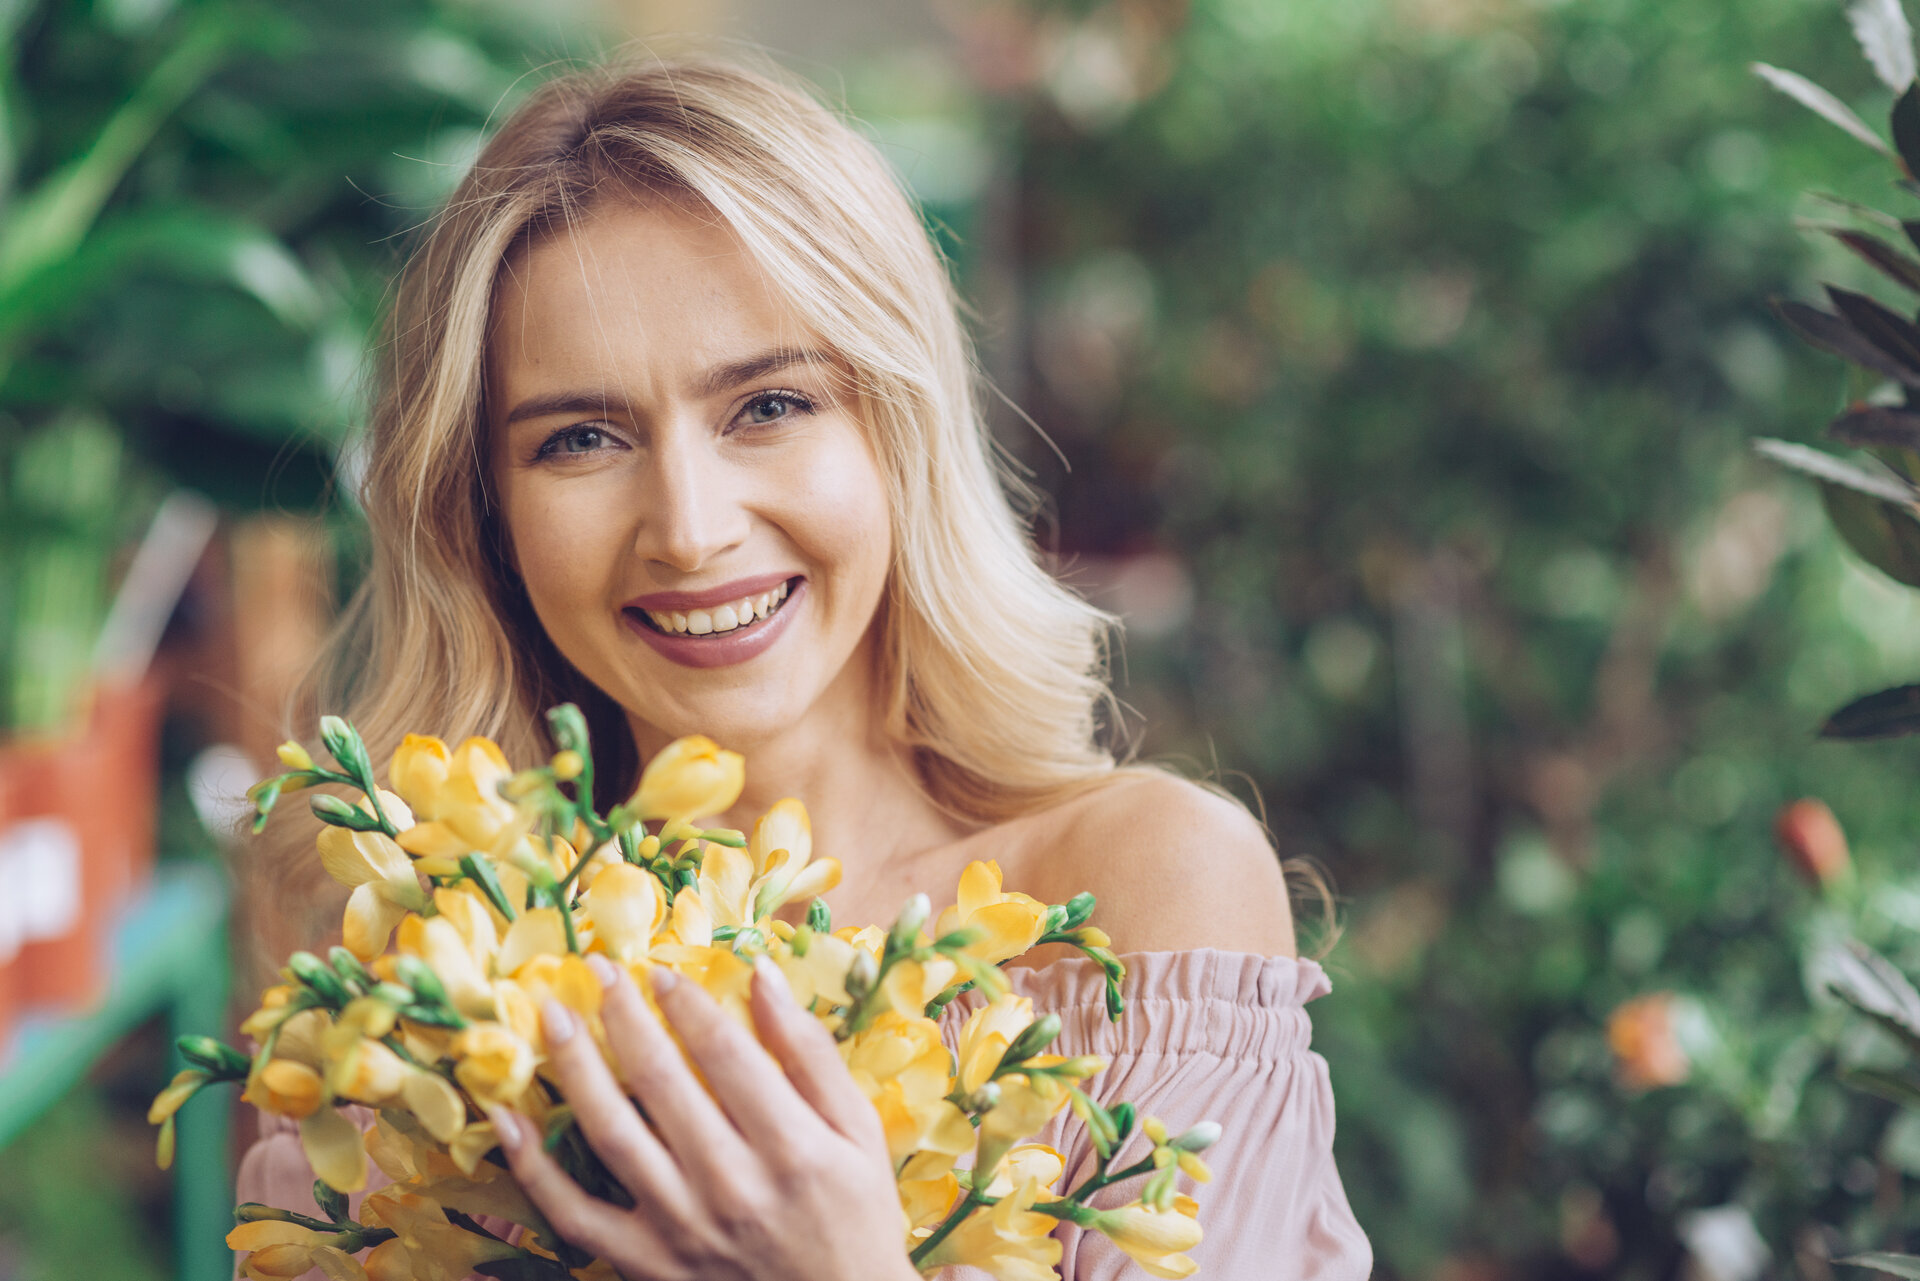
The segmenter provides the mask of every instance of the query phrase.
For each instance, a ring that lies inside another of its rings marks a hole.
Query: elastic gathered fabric
[[[1223,1138],[1204,1154],[1215,1180],[1197,1191],[1183,1174],[1180,1189],[1197,1196],[1205,1239],[1193,1251],[1202,1281],[1362,1281],[1371,1273],[1372,1251],[1349,1206],[1333,1159],[1334,1103],[1326,1062],[1312,1050],[1307,1003],[1331,991],[1327,975],[1314,961],[1201,949],[1124,955],[1126,1012],[1117,1024],[1106,1017],[1102,973],[1083,957],[1007,971],[1012,989],[1063,1020],[1055,1053],[1101,1055],[1109,1064],[1087,1087],[1102,1102],[1133,1101],[1142,1115],[1159,1117],[1174,1134],[1207,1119],[1222,1124]],[[261,1136],[245,1155],[237,1181],[237,1198],[318,1214],[310,1193],[314,1177],[291,1121],[263,1114]],[[1103,1236],[1063,1223],[1055,1234],[1062,1241],[1064,1281],[1134,1281],[1149,1275]],[[1033,1140],[1051,1145],[1064,1155],[1070,1187],[1092,1171],[1096,1159],[1083,1124],[1066,1109]],[[941,1026],[950,1046],[981,997],[970,993],[945,1010]],[[1138,1181],[1097,1194],[1093,1204],[1110,1208],[1137,1196]],[[953,1267],[940,1273],[940,1281],[989,1281],[988,1273]],[[386,1182],[375,1170],[370,1185]]]
[[[1351,1211],[1333,1159],[1334,1103],[1326,1062],[1311,1050],[1311,1025],[1305,1004],[1331,991],[1326,973],[1312,960],[1198,949],[1186,952],[1125,954],[1124,1014],[1117,1023],[1107,1019],[1101,970],[1082,957],[1007,972],[1014,990],[1063,1020],[1053,1053],[1105,1057],[1109,1068],[1088,1082],[1088,1092],[1103,1102],[1132,1101],[1141,1115],[1158,1117],[1173,1134],[1209,1119],[1223,1126],[1223,1138],[1204,1154],[1215,1180],[1198,1190],[1183,1173],[1179,1188],[1196,1197],[1205,1238],[1191,1253],[1203,1281],[1361,1281],[1372,1271],[1371,1247]],[[1063,1247],[1061,1272],[1066,1281],[1106,1281],[1150,1275],[1104,1237],[1065,1223],[1055,1232]],[[1097,1160],[1082,1122],[1065,1110],[1036,1139],[1063,1153],[1070,1188],[1090,1174]],[[942,1016],[950,1045],[980,997],[969,993]],[[1096,1193],[1092,1203],[1105,1209],[1138,1196],[1138,1181]],[[949,1268],[940,1281],[986,1281],[986,1272]],[[1138,1139],[1120,1158],[1127,1164],[1145,1152]]]

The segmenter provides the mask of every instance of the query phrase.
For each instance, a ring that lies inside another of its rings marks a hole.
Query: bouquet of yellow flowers
[[[550,998],[568,1009],[608,1053],[598,1014],[603,989],[584,957],[599,952],[647,991],[654,966],[696,983],[749,1031],[748,984],[758,957],[777,964],[797,1000],[831,1030],[848,1069],[881,1118],[899,1189],[905,1247],[922,1272],[965,1263],[1010,1281],[1054,1275],[1061,1247],[1049,1234],[1062,1219],[1105,1233],[1158,1277],[1190,1276],[1199,1231],[1193,1199],[1175,1193],[1176,1171],[1208,1179],[1198,1154],[1220,1134],[1210,1123],[1176,1136],[1126,1103],[1106,1107],[1081,1089],[1103,1061],[1047,1054],[1061,1023],[1010,992],[1000,966],[1041,943],[1071,944],[1104,970],[1109,1017],[1120,1018],[1122,967],[1103,932],[1089,924],[1091,894],[1052,906],[1003,888],[997,864],[974,862],[961,877],[956,903],[932,919],[926,895],[915,895],[892,925],[834,928],[821,894],[839,882],[838,861],[813,856],[808,814],[797,800],[781,800],[746,833],[695,826],[738,801],[745,761],[698,735],[675,741],[648,762],[634,795],[602,816],[593,806],[593,766],[583,715],[570,704],[548,713],[557,752],[546,765],[515,771],[492,741],[406,737],[379,787],[363,739],[337,716],[320,723],[331,766],[291,742],[279,750],[286,771],[252,788],[257,833],[285,792],[331,785],[352,795],[312,794],[325,870],[350,890],[340,945],[326,957],[296,951],[241,1029],[257,1046],[250,1054],[202,1036],[179,1042],[189,1064],[152,1104],[162,1166],[170,1163],[176,1110],[204,1086],[232,1080],[259,1109],[296,1119],[324,1218],[244,1203],[229,1239],[250,1278],[288,1278],[316,1268],[332,1279],[456,1281],[472,1272],[513,1281],[601,1281],[613,1270],[557,1235],[512,1178],[490,1117],[503,1108],[531,1120],[565,1170],[588,1190],[612,1186],[548,1069],[539,1008]],[[1028,1139],[1066,1106],[1087,1125],[1098,1162],[1078,1188],[1062,1188],[1062,1155]],[[935,1019],[967,990],[982,994],[950,1053]],[[1095,1191],[1144,1176],[1138,1201],[1106,1211],[1088,1204]],[[363,1197],[354,1218],[346,1194],[366,1189],[370,1162],[393,1181]],[[376,1110],[365,1131],[339,1108],[348,1103]],[[782,906],[812,898],[801,922],[777,918]],[[1146,1139],[1137,1160],[1118,1160],[1137,1135]],[[524,1229],[493,1233],[482,1218]]]

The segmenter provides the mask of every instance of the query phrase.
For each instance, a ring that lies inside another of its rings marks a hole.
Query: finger
[[[603,998],[602,1017],[621,1081],[640,1104],[678,1167],[710,1187],[722,1170],[743,1168],[747,1146],[728,1118],[700,1082],[678,1046],[628,975],[619,973]]]
[[[762,1042],[774,1056],[801,1097],[805,1099],[833,1130],[869,1151],[885,1156],[888,1152],[884,1128],[874,1107],[854,1082],[833,1039],[822,1023],[795,1003],[789,985],[777,965],[764,955],[756,961],[752,993],[752,1010]]]
[[[631,1101],[613,1077],[591,1036],[587,1035],[579,1020],[559,1002],[549,999],[543,1003],[541,1017],[551,1065],[585,1139],[617,1179],[638,1199],[649,1201],[670,1214],[685,1210],[685,1183],[674,1160],[646,1125]]]
[[[715,1097],[742,1134],[750,1137],[755,1148],[783,1148],[791,1154],[815,1146],[827,1136],[827,1126],[806,1106],[778,1064],[746,1029],[726,1015],[698,984],[674,978],[662,983],[668,972],[656,971],[656,989],[662,1009],[686,1048],[688,1056],[705,1077]]]
[[[528,1119],[503,1108],[491,1113],[495,1128],[515,1179],[554,1230],[572,1244],[600,1256],[628,1257],[634,1253],[628,1236],[648,1231],[642,1223],[621,1213],[617,1208],[586,1194],[545,1151]]]

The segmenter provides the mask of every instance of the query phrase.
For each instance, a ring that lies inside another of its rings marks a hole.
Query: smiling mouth
[[[651,630],[667,636],[701,639],[732,636],[775,615],[784,607],[799,579],[790,579],[767,591],[710,608],[683,611],[647,610],[628,606],[623,612]]]

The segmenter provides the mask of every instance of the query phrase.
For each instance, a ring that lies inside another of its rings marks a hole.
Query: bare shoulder
[[[1192,782],[1159,772],[1131,772],[1064,807],[1044,849],[1032,861],[1037,884],[1053,902],[1087,889],[1099,898],[1094,921],[1111,935],[1117,951],[1178,951],[1202,947],[1274,955],[1297,954],[1286,885],[1280,862],[1260,824],[1238,803]]]

